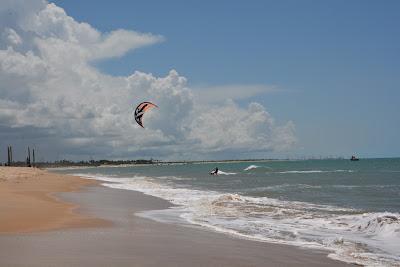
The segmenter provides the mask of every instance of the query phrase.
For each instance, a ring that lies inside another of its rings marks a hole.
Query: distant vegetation
[[[0,161],[0,165],[8,166],[29,167],[47,168],[66,167],[84,167],[111,166],[126,165],[149,164],[163,164],[186,163],[204,163],[211,162],[209,163],[218,162],[236,162],[259,161],[266,161],[283,160],[281,159],[253,159],[231,160],[201,160],[193,161],[189,160],[185,161],[165,161],[150,159],[122,160],[108,160],[104,159],[100,160],[76,161],[66,160],[67,159],[51,162],[35,162],[35,149],[32,150],[32,154],[30,148],[27,148],[27,152],[26,161],[13,161],[13,151],[12,146],[7,146],[7,162],[3,164]],[[317,158],[301,158],[302,160],[313,159],[343,159],[343,157],[332,157],[324,158],[321,157]],[[31,154],[33,159],[31,161]],[[287,158],[286,160],[292,160]]]
[[[144,164],[153,164],[159,161],[140,159],[138,160],[100,160],[94,161],[96,160],[84,161],[77,161],[63,160],[51,162],[37,162],[33,165],[31,164],[32,167],[44,168],[61,167],[83,167],[88,166],[88,167],[92,166],[94,167],[98,166],[111,165],[121,165]],[[13,162],[9,164],[4,164],[5,166],[28,167],[27,162],[18,161],[20,162]]]

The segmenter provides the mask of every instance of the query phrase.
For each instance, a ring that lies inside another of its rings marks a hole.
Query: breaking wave
[[[253,169],[259,168],[260,166],[255,165],[251,165],[247,167],[243,170],[246,171]]]
[[[230,172],[226,172],[219,170],[218,173],[218,175],[235,175],[238,173]]]
[[[104,181],[104,185],[108,187],[138,191],[167,200],[179,206],[171,209],[175,215],[188,222],[239,237],[275,243],[287,244],[311,248],[325,249],[330,251],[329,257],[348,262],[371,266],[398,266],[400,259],[400,214],[385,212],[364,213],[358,210],[333,206],[294,201],[287,201],[265,197],[251,197],[238,194],[223,193],[215,191],[207,191],[185,188],[177,188],[161,182],[158,178],[140,176],[121,178],[97,175],[76,175]],[[157,212],[148,216],[157,216]]]
[[[256,192],[275,191],[282,191],[296,189],[319,189],[323,187],[319,185],[299,184],[288,184],[284,183],[286,184],[281,184],[268,186],[251,188],[243,190],[243,192]]]
[[[322,170],[295,170],[291,171],[280,171],[275,173],[288,174],[301,173],[305,174],[310,173],[327,173],[344,172],[355,172],[352,170],[330,170],[326,171]]]
[[[254,171],[270,171],[273,169],[271,168],[266,166],[250,165],[244,169],[245,172]]]

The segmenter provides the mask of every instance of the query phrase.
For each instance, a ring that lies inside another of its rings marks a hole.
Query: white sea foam
[[[253,169],[259,168],[260,166],[255,165],[251,165],[247,167],[243,170],[246,171]]]
[[[67,167],[49,167],[45,168],[46,170],[55,171],[73,170],[84,169],[91,168],[87,166],[69,166]]]
[[[294,189],[319,189],[323,187],[319,185],[299,184],[288,184],[284,183],[286,184],[281,184],[268,186],[251,188],[243,190],[245,192],[255,192],[274,191],[283,191],[289,189],[289,190]]]
[[[355,172],[352,170],[330,170],[326,171],[322,170],[295,170],[291,171],[280,171],[275,173],[287,174],[302,173],[323,173],[340,172]]]
[[[264,197],[249,197],[236,194],[230,194],[213,191],[206,191],[183,188],[177,188],[162,182],[162,179],[140,176],[121,178],[98,175],[78,175],[105,181],[104,185],[108,187],[138,191],[168,200],[179,206],[172,209],[172,213],[167,217],[164,211],[158,220],[172,222],[174,216],[178,216],[188,222],[239,237],[269,242],[280,243],[312,248],[326,249],[332,251],[328,256],[339,260],[371,266],[398,266],[400,261],[400,214],[387,212],[379,213],[362,213],[356,210],[332,206],[292,201],[286,201]],[[145,216],[155,218],[161,214],[158,212],[150,212]]]
[[[238,173],[230,172],[226,172],[219,170],[218,173],[218,175],[235,175]]]
[[[370,185],[332,185],[332,187],[337,188],[349,189],[360,188],[400,188],[400,186],[395,184],[380,185],[378,184],[372,184]]]
[[[272,169],[271,167],[265,166],[254,165],[250,165],[243,170],[246,172],[262,171],[266,172],[264,171],[271,171]]]

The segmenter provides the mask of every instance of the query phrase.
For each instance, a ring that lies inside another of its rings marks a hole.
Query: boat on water
[[[352,161],[359,161],[359,158],[357,158],[353,155],[350,159]]]

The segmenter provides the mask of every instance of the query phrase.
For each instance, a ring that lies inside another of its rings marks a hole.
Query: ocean
[[[166,199],[176,205],[170,209],[159,211],[148,211],[137,215],[163,222],[195,225],[242,238],[275,243],[286,244],[308,248],[328,250],[330,257],[338,260],[370,266],[400,266],[400,159],[362,159],[358,161],[342,160],[254,161],[236,162],[171,164],[59,169],[58,172],[66,173],[101,180],[106,187],[140,191],[146,194]],[[221,171],[218,176],[209,175],[210,171],[216,167]]]

